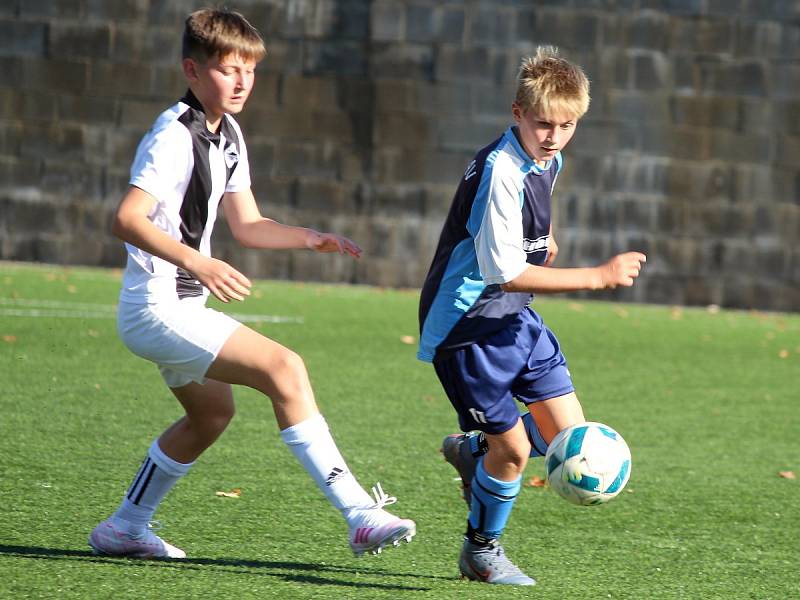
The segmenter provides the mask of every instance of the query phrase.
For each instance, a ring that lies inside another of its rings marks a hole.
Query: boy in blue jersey
[[[462,177],[440,237],[438,247],[422,290],[419,312],[421,335],[418,358],[432,363],[448,398],[458,413],[461,430],[480,433],[448,436],[443,443],[444,456],[461,474],[465,497],[470,509],[458,567],[465,578],[497,584],[526,585],[536,584],[508,559],[498,542],[521,486],[521,474],[530,456],[544,456],[549,442],[560,430],[585,420],[557,339],[530,305],[532,294],[604,289],[632,285],[646,257],[637,251],[619,254],[600,266],[589,268],[550,268],[558,252],[551,228],[551,193],[563,163],[561,151],[568,144],[589,104],[589,82],[581,68],[562,58],[554,47],[539,47],[535,55],[522,61],[512,115],[515,123],[502,136],[478,152]],[[528,409],[521,416],[515,399]]]

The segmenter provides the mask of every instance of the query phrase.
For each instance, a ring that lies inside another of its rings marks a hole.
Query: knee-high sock
[[[148,453],[117,511],[113,514],[113,518],[120,519],[126,522],[129,533],[136,534],[142,532],[152,518],[158,506],[165,496],[178,481],[182,477],[188,472],[193,463],[186,464],[177,462],[166,455],[160,448],[156,439],[149,448]]]
[[[306,420],[281,431],[280,436],[331,503],[347,517],[348,509],[364,507],[375,503],[349,470],[332,437],[325,419],[320,413]]]
[[[505,527],[521,486],[521,476],[510,482],[502,481],[491,477],[484,469],[484,458],[480,457],[471,488],[472,492],[471,509],[468,517],[467,538],[474,543],[481,545],[500,537]]]
[[[548,446],[541,435],[537,425],[531,414],[528,412],[521,415],[522,420],[531,446],[530,457],[534,457],[545,456]],[[484,455],[488,449],[488,445],[484,434],[482,432],[467,439],[468,440],[470,451],[475,458]]]
[[[531,447],[530,457],[546,456],[548,445],[542,437],[537,425],[529,411],[521,416]]]

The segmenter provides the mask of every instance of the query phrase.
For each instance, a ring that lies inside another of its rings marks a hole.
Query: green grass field
[[[238,413],[230,427],[165,501],[156,516],[164,525],[160,535],[185,549],[190,558],[182,562],[142,561],[94,557],[85,542],[90,529],[116,507],[153,438],[181,413],[153,366],[127,352],[116,336],[113,308],[118,291],[120,272],[0,263],[0,598],[315,598],[480,599],[530,597],[552,599],[749,598],[781,600],[800,597],[800,489],[796,480],[779,476],[780,471],[800,472],[800,316],[624,305],[551,299],[536,300],[536,307],[559,336],[588,418],[608,423],[625,436],[633,453],[633,475],[624,493],[605,507],[572,507],[547,489],[524,486],[503,541],[510,557],[540,582],[535,589],[496,587],[458,580],[456,562],[466,515],[454,473],[437,452],[442,436],[455,431],[455,417],[429,366],[415,360],[416,320],[417,292],[257,281],[254,296],[231,309],[238,313],[292,317],[287,323],[254,322],[253,327],[304,355],[323,412],[351,468],[366,488],[378,481],[399,500],[393,512],[416,519],[419,533],[413,542],[376,557],[354,558],[348,549],[345,525],[280,441],[268,400],[247,389],[237,389]],[[530,464],[525,478],[544,475],[541,459]],[[242,489],[239,499],[215,496],[234,487]]]

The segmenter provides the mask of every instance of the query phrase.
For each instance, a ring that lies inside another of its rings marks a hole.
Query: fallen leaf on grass
[[[230,492],[218,491],[214,494],[219,497],[234,498],[239,498],[241,495],[241,488],[233,488]]]
[[[4,342],[11,344],[11,343],[15,343],[17,340],[16,336],[12,335],[3,335],[2,339],[3,339]]]
[[[414,344],[416,340],[413,336],[408,335],[405,335],[401,336],[400,341],[405,344],[410,345]]]
[[[782,478],[794,480],[796,479],[796,474],[792,471],[779,471],[778,475]]]
[[[683,315],[683,310],[679,307],[672,307],[670,311],[670,315],[671,319],[675,320],[679,320],[682,319]]]
[[[789,352],[787,349],[781,349],[778,354],[779,358],[783,358],[782,359],[788,358],[790,353]]]
[[[533,476],[535,477],[530,478],[526,484],[526,486],[531,487],[546,487],[546,480],[541,478],[537,476]]]

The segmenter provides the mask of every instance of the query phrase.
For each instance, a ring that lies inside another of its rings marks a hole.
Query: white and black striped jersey
[[[130,184],[152,195],[157,201],[148,217],[157,227],[175,239],[197,250],[206,257],[211,255],[210,240],[219,205],[224,193],[247,190],[251,183],[246,149],[240,127],[230,115],[224,115],[217,134],[208,130],[202,105],[189,90],[182,99],[161,114],[139,144],[131,170]],[[147,303],[197,296],[207,296],[209,292],[193,275],[158,257],[126,243],[128,256],[120,298],[124,302]]]

